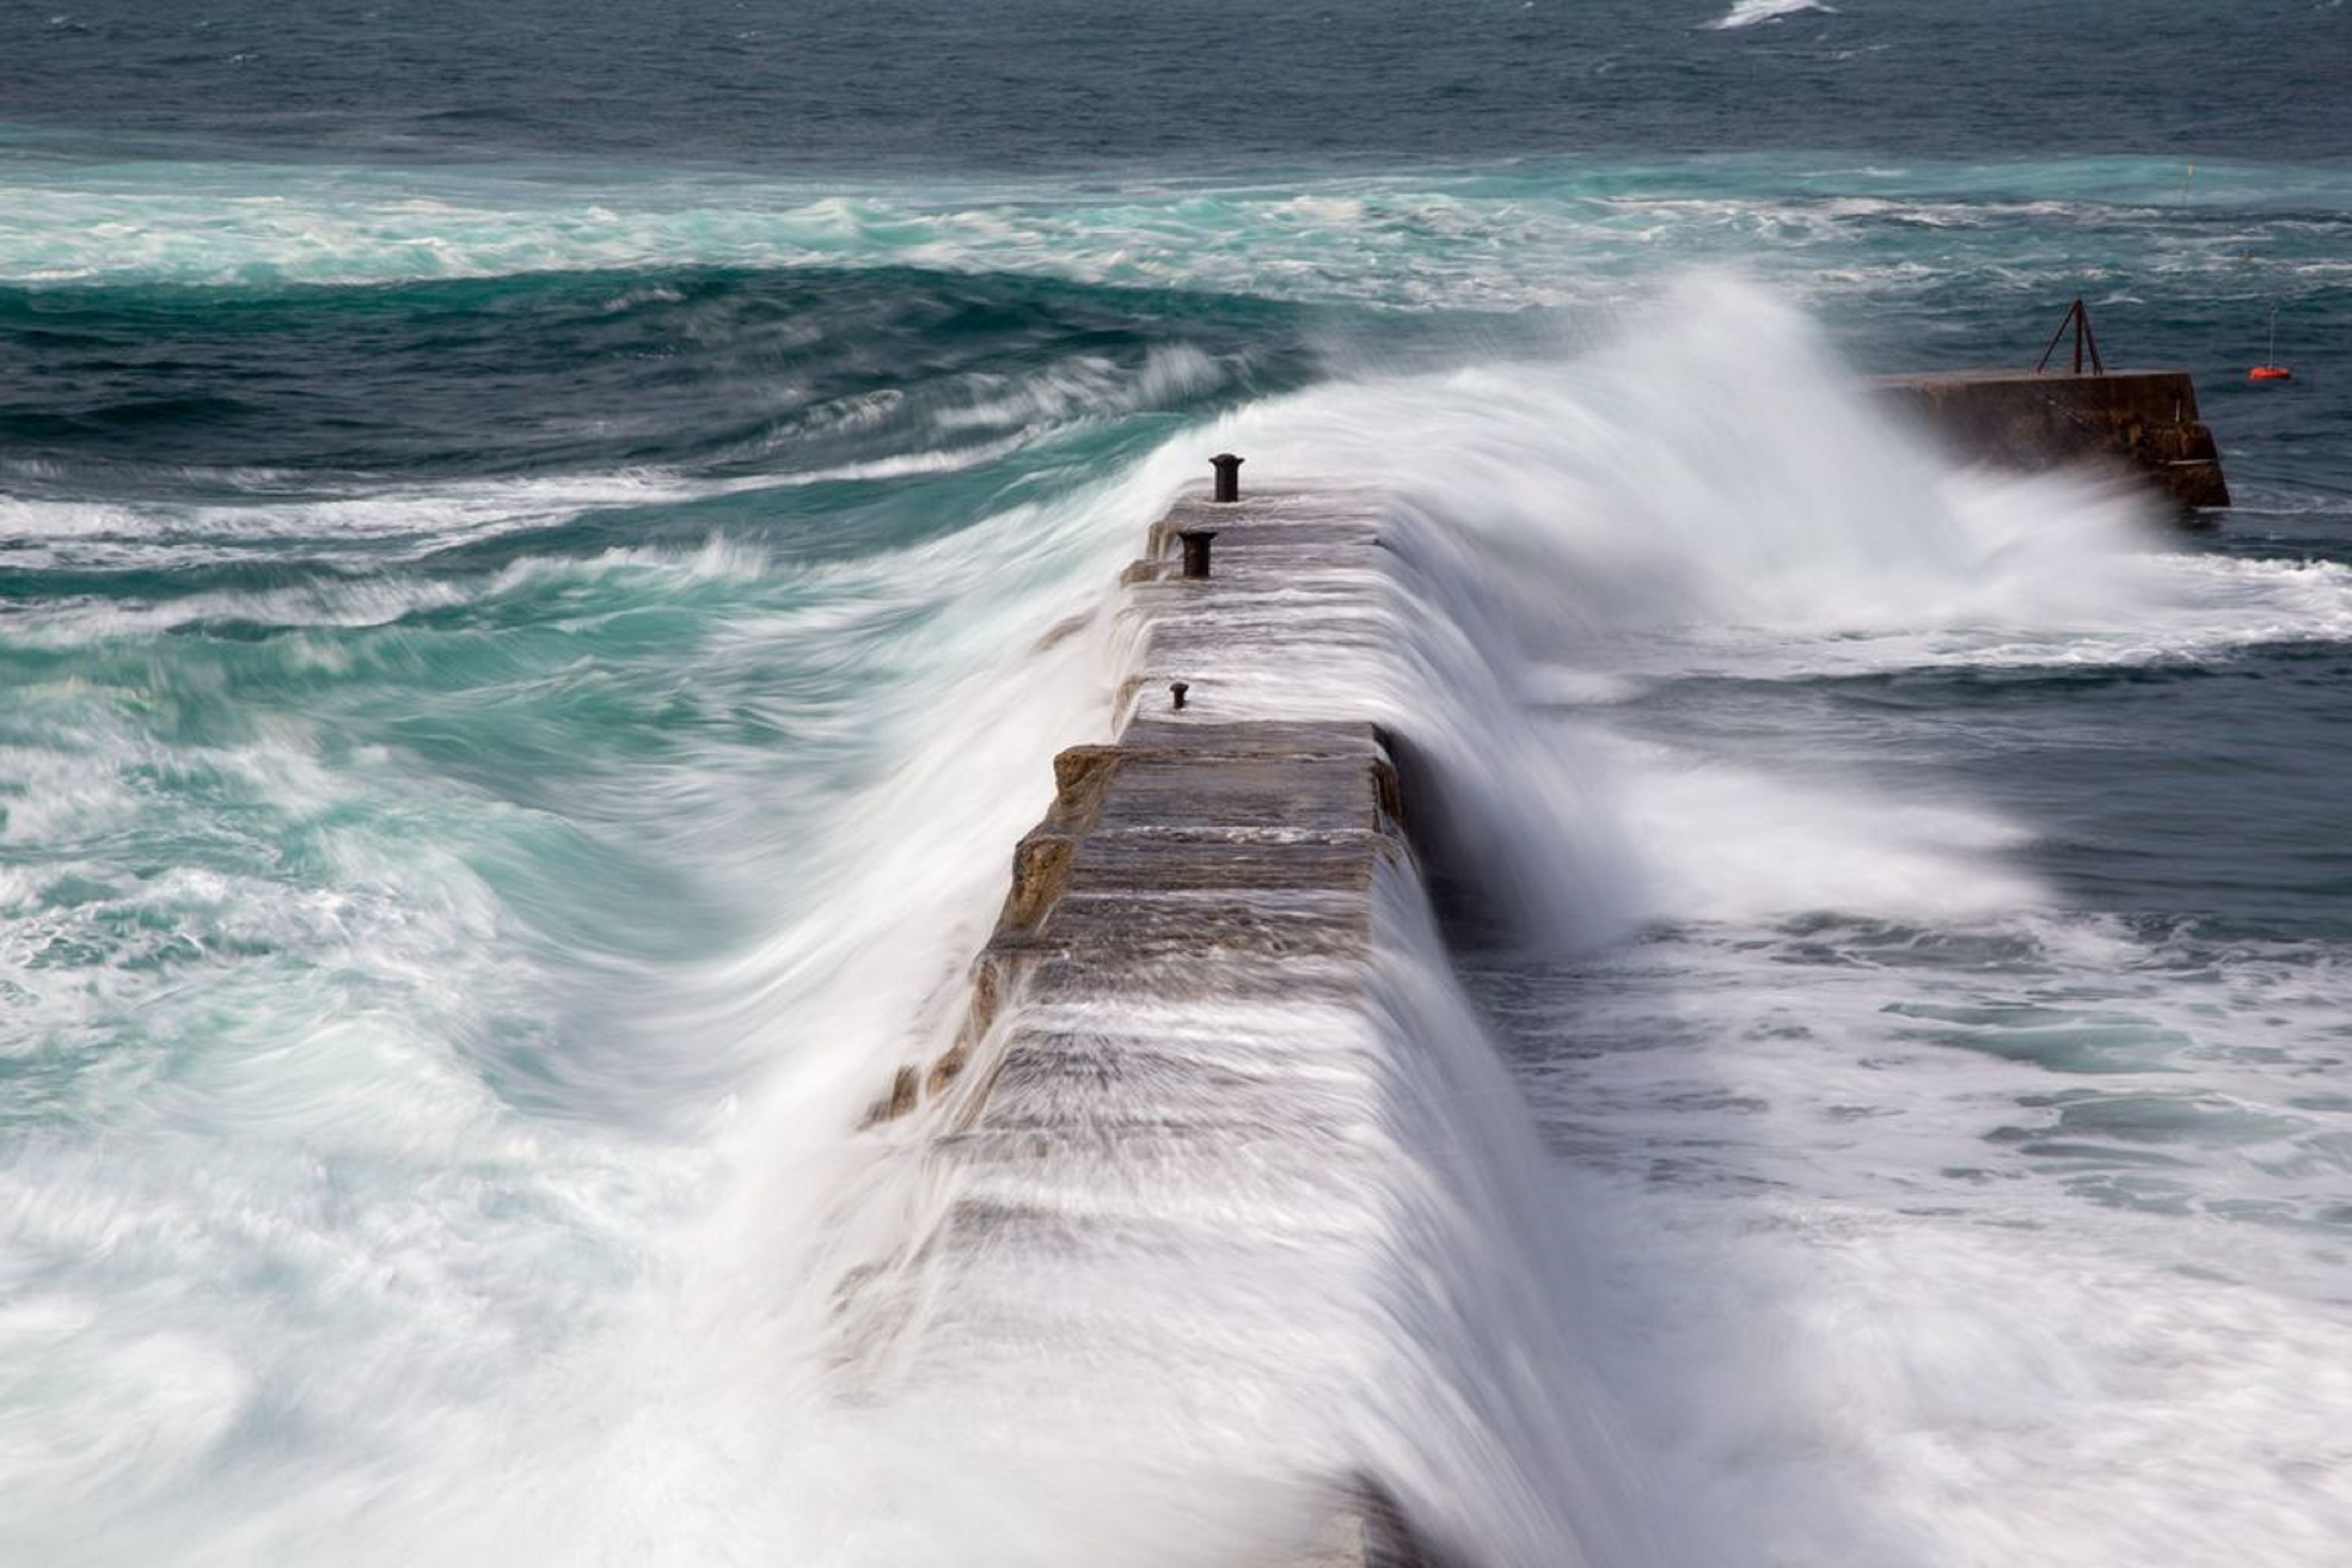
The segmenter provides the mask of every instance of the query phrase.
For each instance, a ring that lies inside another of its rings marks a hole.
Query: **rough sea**
[[[856,1128],[889,1074],[954,1006],[1060,747],[1108,737],[1124,675],[1117,574],[1211,452],[1246,454],[1249,480],[1383,486],[1424,546],[1423,616],[1486,649],[1480,687],[1429,693],[1510,816],[1501,859],[1580,868],[1517,931],[1463,919],[1449,963],[1512,1089],[1480,1111],[1541,1156],[1492,1169],[1533,1239],[1454,1289],[1539,1289],[1560,1354],[1537,1369],[1474,1337],[1423,1345],[1430,1389],[1559,1388],[1581,1436],[1564,1457],[1507,1426],[1378,1478],[1410,1501],[1503,1472],[1558,1475],[1560,1520],[1438,1517],[1467,1568],[2338,1568],[2352,1558],[2352,24],[2342,0],[1332,0],[1329,5],[455,0],[47,0],[0,9],[0,1568],[1210,1564],[1250,1560],[1255,1500],[1296,1479],[1305,1414],[1340,1427],[1372,1391],[1342,1375],[1269,1399],[1209,1323],[1168,1324],[1168,1379],[1090,1384],[1088,1346],[1040,1338],[1028,1375],[893,1384],[859,1369],[832,1305],[920,1152]],[[2005,476],[1936,457],[1860,389],[1870,372],[2030,367],[2078,296],[2110,362],[2191,371],[2238,503],[2197,532],[2091,476]],[[1230,1282],[1275,1316],[1330,1313],[1310,1269]],[[1145,1346],[1160,1333],[1146,1293],[1114,1309]]]

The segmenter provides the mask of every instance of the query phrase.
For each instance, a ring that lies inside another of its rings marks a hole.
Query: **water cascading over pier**
[[[1090,1437],[1086,1465],[1144,1464],[1140,1449],[1175,1437],[1215,1496],[1214,1515],[1181,1527],[1232,1562],[1524,1564],[1643,1561],[1592,1393],[1544,1278],[1549,1248],[1522,1173],[1540,1161],[1513,1089],[1454,985],[1432,920],[1416,840],[1443,843],[1444,732],[1430,672],[1468,656],[1456,630],[1415,600],[1405,520],[1377,491],[1257,494],[1180,501],[1126,578],[1139,648],[1118,740],[1062,753],[1053,808],[1020,846],[1001,922],[974,965],[971,1010],[951,1045],[901,1069],[875,1110],[871,1137],[903,1140],[936,1184],[919,1238],[854,1279],[843,1308],[875,1397],[914,1384],[1018,1389],[1009,1405]]]

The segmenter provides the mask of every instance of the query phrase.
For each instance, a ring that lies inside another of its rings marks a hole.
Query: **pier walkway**
[[[952,1282],[922,1327],[927,1344],[961,1342],[967,1365],[994,1339],[1085,1343],[1116,1383],[1124,1335],[1151,1336],[1126,1348],[1154,1368],[1257,1360],[1265,1398],[1311,1400],[1316,1363],[1369,1355],[1360,1321],[1393,1218],[1380,1129],[1394,1121],[1373,993],[1386,900],[1421,898],[1402,830],[1397,777],[1381,734],[1370,721],[1285,717],[1352,646],[1386,637],[1374,496],[1319,492],[1180,500],[1127,575],[1127,613],[1140,618],[1140,652],[1117,742],[1063,752],[1052,809],[1018,847],[1001,921],[975,963],[970,1015],[951,1049],[899,1075],[876,1118],[937,1115],[953,1202],[926,1248]],[[1423,1562],[1388,1500],[1349,1471],[1343,1416],[1332,1411],[1323,1523],[1302,1519],[1294,1564],[1403,1564]],[[1273,1302],[1328,1302],[1326,1312],[1273,1314]],[[1189,1278],[1169,1272],[1171,1258],[1194,1260]],[[1127,1322],[1106,1301],[1137,1306]]]

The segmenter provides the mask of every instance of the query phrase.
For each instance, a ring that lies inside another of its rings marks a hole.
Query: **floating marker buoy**
[[[2276,333],[2278,309],[2275,303],[2271,313],[2268,349],[2265,362],[2250,369],[2249,377],[2250,382],[2285,382],[2293,379],[2291,370],[2276,363]]]

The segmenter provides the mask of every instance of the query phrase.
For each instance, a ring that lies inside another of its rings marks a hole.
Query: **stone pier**
[[[1327,492],[1183,500],[1152,531],[1147,556],[1127,572],[1128,612],[1142,619],[1142,647],[1118,739],[1058,757],[1055,804],[1017,847],[999,925],[974,964],[971,1010],[954,1044],[933,1060],[903,1070],[875,1114],[882,1121],[921,1111],[945,1126],[933,1155],[951,1167],[952,1210],[925,1251],[946,1267],[962,1319],[1034,1324],[1058,1309],[1034,1297],[1037,1280],[1111,1277],[1142,1257],[1187,1255],[1192,1226],[1215,1226],[1214,1247],[1312,1297],[1351,1289],[1343,1280],[1293,1280],[1326,1238],[1375,1234],[1387,1220],[1374,1150],[1389,1084],[1363,1039],[1374,1027],[1370,993],[1383,900],[1419,883],[1381,874],[1410,860],[1396,772],[1384,737],[1370,722],[1273,717],[1266,712],[1267,680],[1311,681],[1338,649],[1384,635],[1377,612],[1379,518],[1370,496]],[[1360,1476],[1339,1473],[1322,1524],[1302,1519],[1296,1568],[1416,1568],[1429,1561],[1392,1503]],[[1213,1217],[1237,1200],[1250,1205],[1246,1227]]]
[[[2227,507],[2231,501],[2214,437],[2200,421],[2193,381],[2179,370],[2084,373],[1969,372],[1878,377],[1871,384],[1877,394],[1961,459],[2029,470],[2086,463],[2145,477],[2186,511]]]

